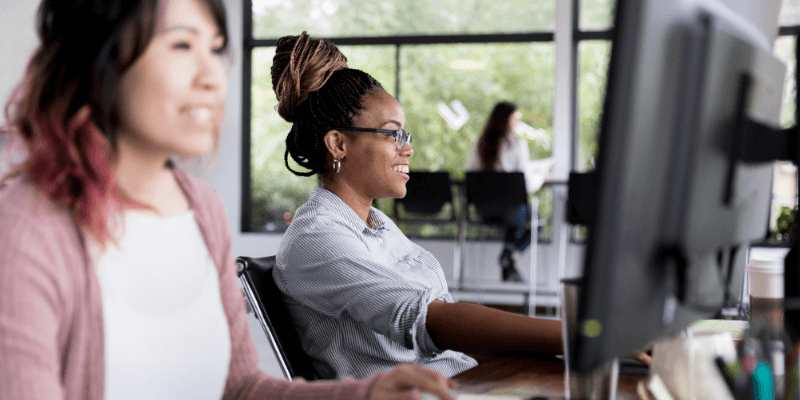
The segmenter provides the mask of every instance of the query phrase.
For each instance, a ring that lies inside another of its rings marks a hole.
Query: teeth
[[[190,118],[191,119],[196,122],[204,123],[210,120],[213,114],[211,110],[207,108],[190,108],[187,113]]]
[[[409,171],[409,166],[407,165],[398,165],[393,168],[394,171],[397,172],[402,173],[406,173],[406,175]]]

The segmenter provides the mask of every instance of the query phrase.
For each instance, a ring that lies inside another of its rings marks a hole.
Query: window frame
[[[251,147],[252,143],[251,131],[252,107],[252,54],[254,49],[265,47],[275,47],[279,38],[254,38],[253,33],[253,23],[252,0],[243,0],[243,13],[242,96],[242,159],[240,232],[245,233],[274,234],[284,234],[280,232],[264,232],[252,228],[252,183],[251,179],[252,161]],[[418,35],[401,35],[350,37],[319,37],[340,46],[395,45],[395,83],[394,94],[399,100],[402,95],[400,89],[402,72],[400,58],[401,46],[412,45],[510,43],[526,43],[547,42],[555,44],[555,33],[551,31],[537,31],[520,33]],[[551,239],[539,239],[538,243],[549,243]],[[430,237],[425,239],[442,239],[435,237]],[[572,92],[576,91],[573,83]]]
[[[245,233],[280,234],[255,230],[252,226],[251,138],[252,108],[252,54],[255,49],[263,47],[273,47],[277,45],[278,38],[254,38],[253,33],[253,23],[252,0],[243,0],[243,6],[242,101],[242,164],[240,232]],[[553,30],[521,33],[472,34],[410,35],[400,35],[353,37],[328,37],[322,38],[338,45],[370,46],[375,45],[390,45],[395,47],[395,82],[394,95],[399,99],[402,95],[400,90],[402,69],[400,59],[401,48],[406,45],[500,43],[543,42],[556,43]],[[572,0],[571,19],[572,24],[571,53],[569,69],[569,88],[568,99],[572,120],[569,128],[570,170],[577,170],[580,150],[580,129],[578,89],[579,79],[579,44],[584,41],[613,41],[614,20],[609,28],[597,30],[582,30],[580,24],[581,0]],[[778,37],[795,36],[795,40],[800,41],[800,25],[778,27]],[[586,242],[576,236],[576,229],[571,226],[569,237],[571,243],[580,244]],[[800,122],[800,104],[795,105],[795,120]],[[800,68],[795,69],[795,85],[800,81]],[[553,186],[553,201],[562,201],[557,199],[560,195]],[[539,243],[549,243],[552,238],[538,239]],[[787,248],[788,244],[772,245]],[[795,63],[799,55],[795,54]],[[557,60],[555,68],[559,68]]]
[[[798,89],[798,83],[800,83],[800,70],[797,68],[798,54],[797,50],[800,45],[800,24],[796,25],[779,26],[776,40],[783,37],[790,37],[794,36],[795,42],[795,48],[794,61],[796,66],[794,77],[796,92]],[[767,232],[767,236],[759,242],[753,243],[754,247],[791,248],[791,240],[777,241],[771,239],[769,228],[773,216],[771,211],[774,194],[774,186],[770,194],[770,210],[767,223],[768,227]],[[795,215],[797,215],[798,199],[797,195],[800,194],[800,166],[795,165],[798,169],[796,173],[796,180]],[[800,105],[796,100],[794,113],[795,119],[796,128],[800,122]],[[797,235],[797,228],[795,228],[795,235]]]
[[[580,127],[578,92],[579,76],[579,44],[584,41],[605,41],[612,42],[615,23],[612,19],[611,27],[603,30],[582,30],[580,26],[580,0],[573,0],[572,17],[572,23],[573,31],[571,49],[572,55],[571,76],[570,111],[573,116],[571,131],[571,160],[570,171],[577,171],[580,151]],[[578,238],[578,226],[571,225],[567,225],[569,230],[569,242],[572,244],[585,244],[585,239]],[[566,189],[563,196],[566,197]],[[616,8],[616,0],[614,6]]]

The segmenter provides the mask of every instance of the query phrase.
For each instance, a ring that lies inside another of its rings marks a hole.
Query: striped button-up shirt
[[[298,209],[281,243],[273,276],[284,297],[304,349],[311,358],[316,373],[320,378],[337,379],[347,376],[362,378],[404,362],[412,362],[451,376],[478,365],[475,360],[459,352],[437,348],[426,328],[427,305],[436,299],[452,302],[441,266],[429,252],[410,241],[386,215],[374,208],[369,210],[368,227],[348,205],[331,192],[314,187],[309,201]]]

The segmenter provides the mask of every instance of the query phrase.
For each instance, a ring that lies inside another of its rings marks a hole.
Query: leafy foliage
[[[528,140],[532,159],[551,157],[552,151],[552,118],[556,63],[554,42],[541,43],[450,44],[387,46],[340,46],[351,67],[361,69],[375,76],[404,106],[408,131],[414,135],[414,155],[410,161],[412,169],[450,172],[452,179],[463,179],[466,162],[472,144],[479,135],[494,104],[502,99],[518,103],[523,121],[537,130],[537,138]],[[319,0],[302,1],[282,0],[253,0],[254,36],[275,38],[305,30],[318,37],[374,36],[443,33],[468,34],[498,32],[551,31],[554,21],[555,0],[514,0],[501,2],[494,0],[444,0],[433,2],[422,0],[357,1]],[[274,108],[277,103],[271,88],[270,69],[274,48],[253,49],[251,128],[252,229],[269,231],[286,229],[281,214],[285,211],[292,212],[307,200],[311,188],[317,184],[317,179],[295,177],[284,167],[285,138],[291,126],[279,118]],[[592,46],[581,57],[579,96],[581,133],[581,153],[596,154],[596,128],[603,95],[608,56],[608,45]],[[462,127],[453,130],[438,113],[436,105],[458,99],[470,113],[470,120]],[[553,191],[544,189],[535,195],[539,200],[539,212],[547,222],[540,237],[549,237]],[[455,227],[428,225],[408,228],[411,235],[434,236],[453,236]],[[611,12],[603,9],[614,0],[591,0],[597,27]],[[376,201],[377,206],[391,215],[392,201]],[[290,160],[293,169],[301,168]]]
[[[274,38],[289,34],[297,34],[305,30],[312,36],[327,37],[349,37],[436,34],[462,34],[552,31],[555,19],[555,0],[507,0],[503,1],[491,0],[390,0],[386,1],[358,0],[313,0],[307,1],[285,0],[253,0],[254,37]]]

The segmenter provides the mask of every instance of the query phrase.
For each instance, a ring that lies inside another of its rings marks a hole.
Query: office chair
[[[310,357],[302,349],[298,335],[295,331],[280,291],[273,280],[272,271],[276,262],[276,256],[258,258],[240,257],[236,259],[238,276],[240,280],[248,303],[263,328],[285,377],[290,381],[298,376],[310,381],[315,379]]]
[[[456,221],[455,206],[451,207],[451,214],[448,219],[443,220],[439,219],[420,219],[401,217],[398,206],[402,205],[405,212],[419,215],[430,216],[434,216],[440,212],[446,203],[453,205],[453,201],[449,174],[445,172],[412,171],[408,173],[410,178],[406,185],[407,192],[405,197],[394,201],[394,214],[396,219],[408,222],[419,222]]]
[[[462,281],[462,270],[465,263],[465,254],[463,250],[466,242],[466,231],[468,225],[481,225],[481,237],[485,226],[506,227],[513,223],[518,226],[530,228],[532,216],[539,211],[530,207],[524,173],[520,172],[477,172],[467,171],[465,177],[465,206],[462,211],[461,226],[459,230],[458,245],[459,261],[454,269],[454,278],[457,285],[465,287],[470,286]],[[537,257],[537,238],[532,234],[530,249],[531,253],[529,269],[531,278],[527,285],[528,298],[526,302],[528,314],[532,316],[535,314],[537,299],[536,287],[538,274]],[[469,208],[470,204],[474,206],[477,213],[478,220],[470,218]]]
[[[515,221],[519,220],[519,224],[530,224],[531,212],[521,213],[522,207],[526,210],[530,209],[524,174],[520,172],[467,172],[465,181],[466,191],[466,200],[467,208],[471,203],[475,208],[479,217],[479,221],[468,221],[472,223],[479,223],[483,225],[508,225],[510,221]]]

